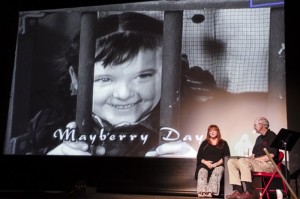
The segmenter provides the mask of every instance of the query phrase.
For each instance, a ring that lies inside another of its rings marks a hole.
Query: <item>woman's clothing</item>
[[[218,195],[220,190],[220,182],[222,178],[224,170],[224,157],[226,156],[230,156],[230,152],[229,147],[226,141],[221,139],[218,145],[214,145],[210,144],[207,140],[204,140],[201,144],[198,151],[197,158],[197,164],[195,174],[195,179],[198,180],[197,185],[197,193],[202,192],[210,192],[215,195]],[[203,159],[208,161],[212,161],[212,163],[218,162],[221,159],[223,159],[223,163],[215,168],[209,169],[205,164],[201,163],[202,158]]]
[[[202,193],[200,192],[208,193],[212,193],[215,195],[219,195],[220,188],[220,184],[224,170],[224,166],[219,166],[215,168],[214,168],[208,182],[207,183],[208,175],[208,170],[204,168],[202,168],[200,169],[198,174],[197,189],[197,193]]]

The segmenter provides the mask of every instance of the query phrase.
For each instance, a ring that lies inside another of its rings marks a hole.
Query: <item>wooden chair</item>
[[[284,181],[279,174],[275,168],[274,171],[272,173],[262,172],[252,172],[252,176],[253,178],[256,177],[261,178],[262,183],[262,187],[256,187],[255,190],[261,190],[262,192],[260,196],[260,199],[263,198],[264,194],[266,194],[267,198],[270,199],[269,191],[270,192],[274,192],[274,194],[276,190],[269,189],[269,187],[273,179],[281,179],[281,181],[283,188],[282,192],[287,195],[288,193],[288,191],[286,185]],[[277,166],[281,171],[281,167],[284,156],[284,153],[280,151],[278,161]]]

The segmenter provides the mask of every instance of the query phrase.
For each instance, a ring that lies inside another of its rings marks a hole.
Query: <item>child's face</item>
[[[131,123],[138,122],[148,115],[151,110],[158,104],[161,96],[162,57],[161,49],[156,51],[146,50],[140,50],[137,56],[133,59],[118,65],[109,65],[105,68],[103,67],[102,62],[96,62],[94,72],[93,104],[93,112],[101,118],[115,125],[122,123]]]

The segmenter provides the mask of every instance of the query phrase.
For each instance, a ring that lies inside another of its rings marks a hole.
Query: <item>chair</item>
[[[269,188],[270,185],[274,178],[275,179],[281,179],[282,187],[283,185],[283,190],[282,190],[285,195],[288,195],[288,193],[286,185],[284,181],[275,169],[274,169],[273,173],[261,172],[252,172],[252,177],[257,177],[261,178],[262,182],[262,187],[256,187],[255,190],[262,190],[262,192],[260,195],[260,199],[262,199],[265,193],[268,199],[270,199],[269,192],[274,192],[274,194],[276,190],[273,190]],[[282,161],[284,157],[284,153],[280,151],[278,160],[277,167],[281,170],[282,165]]]

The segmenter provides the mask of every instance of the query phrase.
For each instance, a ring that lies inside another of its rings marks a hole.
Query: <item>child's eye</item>
[[[93,81],[100,83],[105,83],[112,82],[112,79],[110,78],[98,78]]]
[[[147,73],[144,73],[139,75],[138,78],[143,79],[150,77],[154,76],[153,75],[153,73],[151,72]]]

